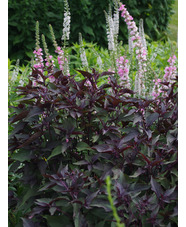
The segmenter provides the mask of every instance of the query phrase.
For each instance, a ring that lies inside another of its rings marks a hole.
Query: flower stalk
[[[135,78],[135,90],[138,94],[139,95],[145,95],[145,91],[144,78],[146,70],[146,66],[147,57],[146,59],[147,52],[144,46],[143,47],[142,39],[139,34],[138,29],[135,22],[134,23],[133,18],[129,13],[123,4],[120,3],[120,6],[119,11],[121,11],[121,17],[123,17],[125,22],[126,22],[131,40],[133,42],[133,46],[135,49],[136,57],[138,61],[138,71]]]
[[[82,66],[86,68],[87,70],[88,66],[88,63],[86,55],[85,50],[83,46],[82,34],[80,32],[79,34],[79,38],[80,52],[80,59],[81,57]]]
[[[129,62],[127,58],[126,60],[126,56],[121,56],[120,58],[116,60],[117,64],[116,62],[117,66],[118,74],[120,77],[120,79],[119,79],[122,86],[126,86],[125,87],[130,89],[131,85],[130,87],[129,76],[129,69],[128,62]]]

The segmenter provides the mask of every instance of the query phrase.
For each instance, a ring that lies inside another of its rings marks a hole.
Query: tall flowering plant
[[[146,49],[143,44],[142,39],[139,34],[138,29],[135,22],[134,23],[133,18],[129,13],[124,5],[120,3],[120,6],[119,11],[121,11],[121,17],[123,17],[127,25],[129,32],[129,34],[133,43],[133,48],[135,48],[136,57],[138,61],[138,71],[136,75],[135,82],[135,90],[139,95],[143,95],[145,94],[144,75],[145,77],[146,67],[147,66],[146,63],[147,59],[146,57],[147,53]]]
[[[65,67],[65,62],[66,64],[67,60],[64,55],[64,52],[61,47],[57,44],[54,33],[53,29],[51,25],[49,25],[50,35],[51,33],[54,49],[55,47],[55,53],[59,54],[58,55],[58,57],[57,58],[60,70],[64,71]]]
[[[119,14],[118,5],[117,1],[114,1],[114,14],[112,15],[111,5],[109,8],[109,13],[105,12],[106,22],[107,33],[108,45],[108,50],[110,51],[111,65],[111,70],[114,71],[116,70],[116,59],[117,59],[119,54],[118,51],[118,43],[119,25]]]
[[[83,46],[82,34],[80,33],[79,32],[79,37],[80,51],[80,56],[82,64],[83,67],[88,68],[88,63],[86,55],[85,50]]]
[[[35,63],[33,67],[37,69],[42,72],[43,72],[44,65],[43,63],[43,59],[42,54],[43,56],[42,49],[41,47],[40,49],[40,43],[39,39],[40,41],[39,34],[39,23],[37,20],[36,25],[36,45],[35,49],[33,53],[35,54]]]
[[[177,68],[175,64],[176,62],[176,56],[174,55],[168,59],[169,66],[166,67],[164,71],[165,73],[163,78],[165,82],[169,82],[172,83],[172,81],[175,77],[177,74]]]
[[[59,55],[58,56],[57,58],[60,70],[61,70],[67,75],[69,75],[68,54],[62,49],[65,49],[67,39],[68,40],[69,40],[70,30],[70,14],[68,2],[69,1],[65,0],[64,20],[63,25],[63,33],[62,38],[61,38],[64,43],[64,48],[60,47],[57,43],[55,37],[52,26],[50,25],[49,24],[49,28],[52,38],[53,44],[55,48],[55,52]],[[40,48],[39,33],[39,22],[36,22],[36,47],[33,53],[35,54],[35,62],[36,62],[33,67],[36,68],[42,72],[44,71],[44,61],[42,55],[43,55],[42,50],[42,48]],[[45,63],[46,67],[50,67],[51,71],[51,73],[55,65],[54,64],[53,56],[49,54],[48,48],[46,42],[45,37],[46,36],[42,35],[43,47],[44,47],[45,55]],[[51,75],[50,80],[53,81],[54,79]]]
[[[120,58],[116,60],[117,64],[118,74],[120,76],[119,80],[121,85],[123,85],[128,88],[132,88],[131,87],[129,79],[129,69],[128,62],[129,62],[127,58],[126,60],[126,56],[121,56]]]
[[[169,63],[169,66],[166,66],[164,71],[165,73],[162,80],[160,79],[154,79],[153,82],[154,84],[151,95],[152,96],[156,98],[162,95],[163,97],[167,97],[166,96],[167,89],[169,89],[176,78],[177,74],[176,57],[175,55],[174,55],[170,57],[167,62]]]
[[[65,42],[69,40],[70,32],[70,23],[71,19],[70,14],[70,10],[69,5],[67,0],[64,0],[65,7],[64,14],[63,29],[63,34],[61,40],[64,41],[64,46],[65,44]]]

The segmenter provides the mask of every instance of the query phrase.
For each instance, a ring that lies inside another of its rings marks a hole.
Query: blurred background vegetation
[[[40,23],[40,32],[45,35],[51,53],[55,52],[54,51],[48,27],[49,23],[52,25],[55,33],[58,44],[61,44],[61,40],[63,24],[63,19],[64,7],[63,0],[44,0],[40,1],[36,0],[21,0],[17,1],[13,0],[9,0],[9,22],[8,20],[9,32],[8,36],[9,42],[9,48],[8,53],[10,59],[20,59],[22,63],[26,60],[30,60],[33,55],[33,50],[35,46],[35,23],[38,19]],[[156,40],[165,41],[169,38],[175,41],[177,40],[177,28],[176,24],[177,22],[176,13],[178,2],[178,0],[131,0],[125,1],[121,1],[124,3],[137,24],[142,17],[144,21],[144,29],[146,34],[149,38],[149,41],[154,41]],[[92,42],[97,43],[100,47],[107,48],[106,24],[104,10],[108,11],[109,4],[113,4],[111,0],[94,0],[94,3],[90,0],[71,0],[69,1],[71,16],[71,25],[70,44],[78,42],[78,35],[80,31],[84,39],[88,42]],[[128,42],[128,36],[127,27],[124,21],[120,19],[120,26],[119,39],[126,43]]]
[[[171,40],[177,42],[178,32],[178,0],[175,0],[175,2],[173,6],[173,13],[174,13],[171,17],[171,18],[168,29],[169,29],[168,32],[168,36],[170,39]]]

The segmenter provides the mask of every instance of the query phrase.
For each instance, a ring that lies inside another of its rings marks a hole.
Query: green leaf
[[[80,227],[80,224],[79,215],[80,217],[79,213],[80,205],[76,203],[74,204],[73,205],[73,213],[74,223],[75,227]]]
[[[79,142],[77,145],[77,150],[80,151],[87,150],[88,149],[89,151],[90,147],[87,143],[83,142]]]
[[[147,25],[148,25],[149,30],[150,29],[154,26],[152,20],[151,20],[148,18],[145,19]]]
[[[137,172],[136,170],[135,173],[132,175],[128,177],[135,178],[136,178],[143,173],[142,169],[138,168]]]
[[[95,226],[100,227],[104,227],[105,225],[105,220],[100,222]]]
[[[58,146],[53,150],[51,154],[48,158],[47,161],[53,157],[59,155],[59,154],[63,154],[66,150],[68,147],[68,143],[64,142],[63,144]]]
[[[53,215],[54,215],[54,214],[57,209],[56,207],[51,207],[49,210],[50,214]]]
[[[29,150],[19,150],[18,153],[14,153],[12,156],[13,159],[21,162],[28,161],[30,161],[32,157],[32,152]]]
[[[38,189],[39,188],[28,188],[27,191],[25,187],[25,189],[26,193],[24,195],[20,205],[18,205],[19,209],[23,206],[25,205],[25,204],[30,198],[39,194]]]
[[[95,36],[92,28],[85,25],[83,27],[84,32],[90,34],[88,35],[92,35],[94,38]]]
[[[44,203],[48,204],[53,200],[49,198],[42,198],[40,199],[35,200],[39,203]]]
[[[47,221],[48,226],[51,227],[60,227],[64,226],[73,227],[73,225],[70,221],[68,217],[63,215],[64,216],[52,216],[47,215],[43,216]]]
[[[94,143],[98,140],[100,136],[99,135],[95,135],[91,138],[93,138],[93,143]]]

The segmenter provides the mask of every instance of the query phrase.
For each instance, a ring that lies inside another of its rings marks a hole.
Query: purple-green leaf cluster
[[[109,201],[105,181],[108,175],[111,179],[113,187],[111,189],[113,204],[116,209],[120,220],[126,227],[133,226],[177,226],[177,165],[178,161],[177,146],[177,79],[166,92],[167,96],[154,99],[135,98],[133,91],[118,84],[111,72],[98,73],[94,68],[91,72],[79,71],[85,78],[79,82],[74,79],[76,75],[66,76],[60,70],[53,74],[55,81],[51,84],[47,79],[50,75],[45,76],[35,68],[29,78],[29,83],[25,86],[19,86],[18,89],[20,98],[13,109],[13,113],[9,121],[13,128],[9,138],[9,174],[14,177],[10,178],[9,202],[10,216],[10,226],[22,225],[27,226],[48,226],[53,227],[62,226],[79,226],[83,227],[94,226],[102,227],[113,226],[115,222]],[[111,79],[109,85],[107,81],[99,87],[96,82],[103,76],[107,76]],[[13,218],[16,214],[20,217],[17,221]]]

